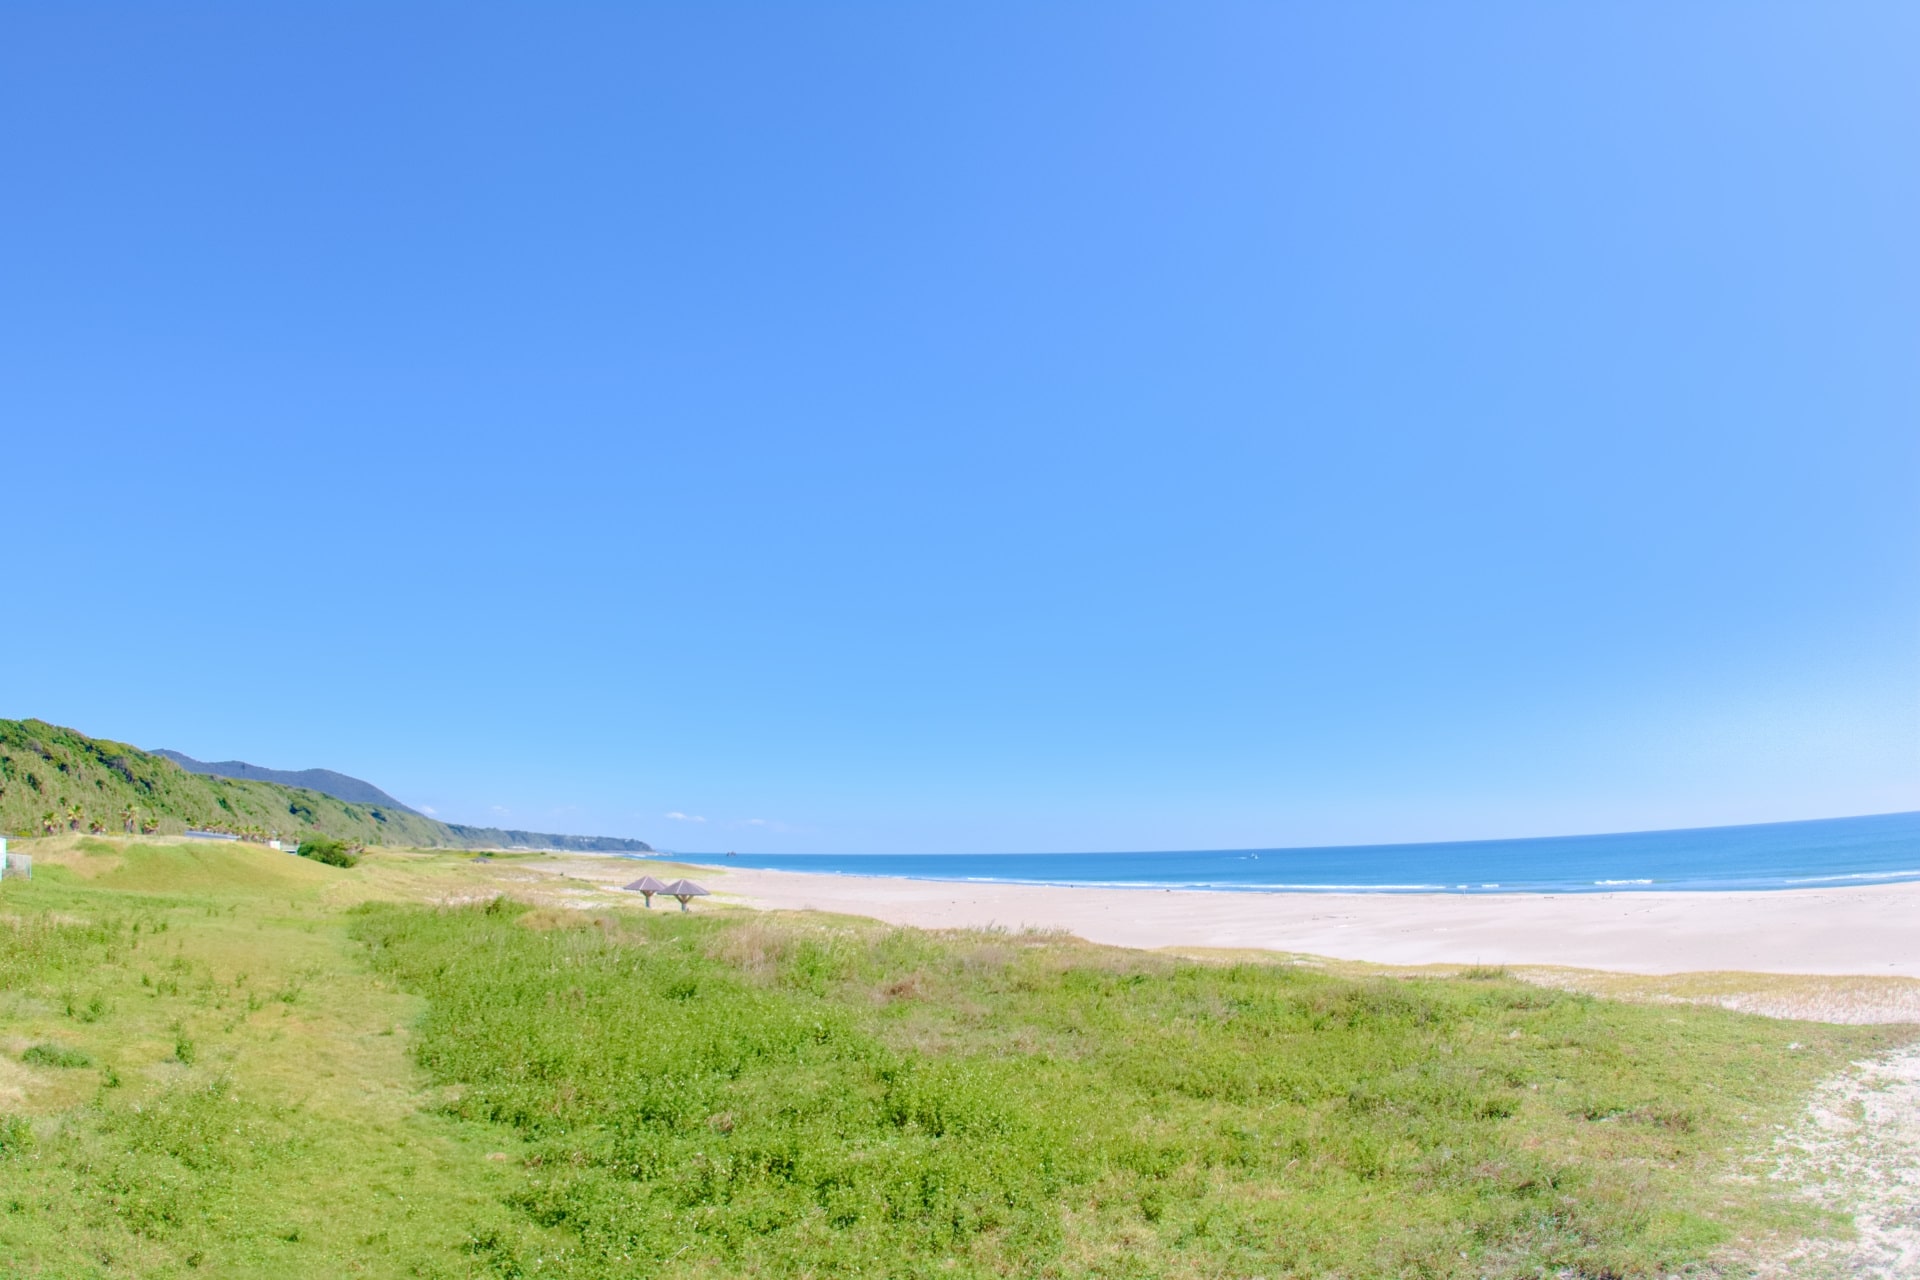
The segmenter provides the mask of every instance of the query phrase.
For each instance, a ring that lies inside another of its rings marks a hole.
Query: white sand
[[[1770,892],[1643,892],[1558,895],[1285,894],[992,885],[722,868],[706,884],[723,897],[757,907],[830,911],[925,927],[1029,926],[1064,930],[1091,941],[1133,947],[1249,948],[1394,964],[1553,965],[1649,974],[1713,971],[1920,977],[1920,883]]]
[[[1852,1240],[1811,1239],[1761,1274],[1807,1280],[1817,1276],[1871,1277],[1886,1280],[1920,1276],[1920,1046],[1912,1046],[1875,1060],[1856,1064],[1819,1087],[1802,1122],[1776,1140],[1774,1179],[1797,1185],[1811,1200],[1853,1216],[1856,1233]]]

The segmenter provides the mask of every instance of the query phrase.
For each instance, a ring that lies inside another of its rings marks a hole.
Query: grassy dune
[[[0,888],[0,1257],[27,1276],[1414,1276],[1659,1275],[1830,1226],[1772,1194],[1754,1164],[1815,1082],[1850,1059],[1911,1037],[1911,1029],[1787,1023],[1709,1008],[1628,1004],[1516,983],[1496,972],[1441,979],[1339,975],[1292,964],[1204,962],[1016,934],[936,934],[819,918],[637,911],[580,882],[536,877],[528,862],[380,852],[352,871],[251,850],[80,840],[41,854],[36,880]]]

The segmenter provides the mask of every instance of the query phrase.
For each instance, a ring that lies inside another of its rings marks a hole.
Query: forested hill
[[[193,827],[253,835],[297,838],[317,831],[364,844],[455,845],[462,843],[445,825],[400,808],[353,804],[310,789],[191,773],[168,759],[119,742],[91,738],[76,731],[36,720],[0,721],[0,828],[11,834],[41,834],[46,828],[115,831],[150,829],[168,835]]]
[[[310,789],[254,778],[233,778],[189,771],[172,760],[122,743],[98,739],[38,720],[0,720],[0,834],[37,835],[49,830],[148,830],[170,835],[197,827],[253,836],[295,838],[322,832],[358,843],[429,847],[544,848],[607,852],[648,852],[645,842],[605,837],[586,837],[448,825],[396,804],[358,803]]]

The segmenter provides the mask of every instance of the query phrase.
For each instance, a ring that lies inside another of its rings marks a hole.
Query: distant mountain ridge
[[[150,753],[172,760],[190,773],[267,782],[316,791],[355,804],[375,805],[411,813],[419,812],[370,783],[328,769],[311,769],[292,771],[271,769],[236,760],[207,763],[169,749],[159,748]]]
[[[411,814],[444,827],[461,843],[491,847],[627,853],[652,852],[651,846],[644,841],[604,836],[583,836],[436,822],[401,802],[371,783],[324,768],[295,771],[275,770],[241,761],[203,762],[171,749],[155,749],[151,754],[171,760],[194,774],[264,782],[316,791],[351,804],[369,806]]]
[[[443,824],[458,837],[463,846],[481,846],[493,848],[613,853],[648,853],[654,851],[646,842],[632,839],[601,836],[583,836],[486,827],[476,827],[459,824]]]
[[[614,853],[652,853],[645,841],[599,836],[580,836],[448,824],[418,813],[373,785],[330,770],[277,771],[237,761],[206,763],[172,752],[151,752],[42,721],[0,719],[0,835],[35,835],[43,832],[144,830],[171,836],[193,827],[294,840],[319,832],[360,843],[433,848],[516,848]]]

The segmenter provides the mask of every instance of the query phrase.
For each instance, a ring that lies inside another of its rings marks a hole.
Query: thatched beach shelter
[[[696,883],[686,879],[678,879],[664,886],[661,891],[678,899],[683,911],[687,911],[690,898],[697,896],[709,896],[709,891]]]
[[[670,888],[667,884],[652,876],[648,875],[625,886],[625,890],[643,893],[646,905],[650,910],[652,896],[656,893],[670,893]]]

